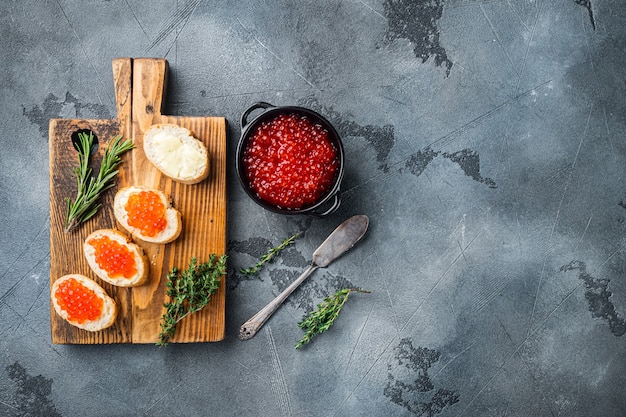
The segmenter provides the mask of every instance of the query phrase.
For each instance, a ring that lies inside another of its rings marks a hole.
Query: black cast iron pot
[[[296,214],[303,214],[321,218],[329,215],[337,210],[341,203],[340,186],[344,172],[344,152],[342,142],[335,128],[321,115],[307,108],[291,106],[274,106],[265,102],[257,102],[244,111],[241,117],[241,135],[236,154],[236,165],[239,179],[245,191],[255,203],[266,209],[276,213],[291,215]],[[306,117],[315,124],[321,125],[328,133],[328,138],[337,150],[339,163],[333,186],[328,189],[317,201],[310,205],[297,209],[291,209],[278,207],[260,198],[256,192],[252,189],[246,175],[243,157],[249,141],[258,126],[264,122],[272,120],[282,114],[294,114]],[[257,110],[262,110],[262,112],[249,120],[251,113]]]

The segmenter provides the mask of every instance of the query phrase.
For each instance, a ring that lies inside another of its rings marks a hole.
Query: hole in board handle
[[[80,139],[79,134],[84,134],[88,136],[91,134],[93,136],[93,140],[90,152],[90,155],[93,155],[97,151],[98,147],[98,138],[92,130],[88,129],[80,129],[72,133],[71,138],[72,143],[74,148],[78,151],[80,147]]]

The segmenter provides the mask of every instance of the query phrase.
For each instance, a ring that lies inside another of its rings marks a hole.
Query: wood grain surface
[[[226,120],[222,117],[201,117],[169,116],[161,114],[166,89],[168,65],[164,59],[142,59],[120,58],[113,61],[117,113],[117,120],[83,120],[51,119],[49,127],[50,176],[50,284],[67,273],[81,273],[95,280],[116,300],[119,308],[118,318],[112,327],[98,332],[89,332],[75,328],[59,317],[51,306],[51,333],[53,343],[65,344],[156,343],[160,329],[160,320],[164,311],[166,274],[174,267],[185,268],[193,256],[204,262],[212,253],[220,255],[226,252]],[[115,190],[128,185],[139,185],[160,189],[170,196],[173,204],[182,214],[183,232],[177,240],[165,246],[136,240],[148,257],[150,268],[148,283],[138,287],[125,289],[113,286],[101,280],[90,270],[82,252],[83,241],[92,232],[101,228],[115,228],[124,231],[114,218],[112,206]],[[115,187],[105,193],[102,199],[103,207],[96,216],[68,234],[63,231],[67,207],[66,198],[75,196],[77,187],[72,168],[77,165],[77,153],[72,144],[71,134],[81,129],[89,129],[97,136],[99,144],[90,164],[94,172],[98,170],[105,147],[116,134],[133,140],[136,148],[124,155]],[[187,185],[175,182],[160,173],[146,158],[143,152],[143,132],[154,123],[174,123],[192,130],[195,136],[204,142],[209,152],[209,177],[199,184]],[[225,330],[225,276],[220,288],[212,297],[210,303],[205,309],[186,318],[178,324],[176,335],[171,342],[206,342],[223,340]]]

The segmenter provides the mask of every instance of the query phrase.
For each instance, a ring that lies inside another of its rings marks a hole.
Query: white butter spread
[[[198,148],[189,143],[185,143],[179,138],[165,132],[159,132],[153,136],[153,143],[156,151],[155,154],[159,164],[163,169],[166,175],[182,178],[187,178],[195,176],[204,162],[205,158]]]

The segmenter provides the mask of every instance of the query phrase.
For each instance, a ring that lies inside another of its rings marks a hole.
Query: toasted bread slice
[[[180,183],[191,184],[199,183],[209,175],[209,162],[207,149],[203,142],[195,138],[192,131],[174,124],[154,124],[144,132],[143,144],[144,152],[148,160],[163,174]]]
[[[56,312],[70,324],[84,330],[95,332],[110,327],[115,322],[117,315],[117,306],[115,302],[106,292],[106,291],[95,282],[86,276],[78,274],[70,274],[58,278],[53,284],[51,290],[51,301]],[[96,298],[102,300],[102,304],[101,308],[91,305]]]
[[[120,225],[135,237],[144,241],[154,243],[165,244],[173,241],[178,238],[182,230],[182,217],[179,211],[172,207],[168,196],[160,190],[136,186],[121,188],[115,196],[114,203],[114,214]],[[157,205],[162,203],[164,210],[164,215],[158,220],[163,228],[157,231],[152,228],[154,214],[148,211],[149,207],[142,205],[141,209],[130,215],[127,209],[129,200],[131,197],[140,201],[148,197],[154,197]],[[149,221],[145,220],[146,215]]]
[[[90,234],[85,240],[83,247],[83,252],[92,270],[103,280],[111,284],[122,287],[133,287],[141,285],[147,280],[149,269],[147,259],[142,248],[134,243],[123,233],[114,229],[100,229]]]

